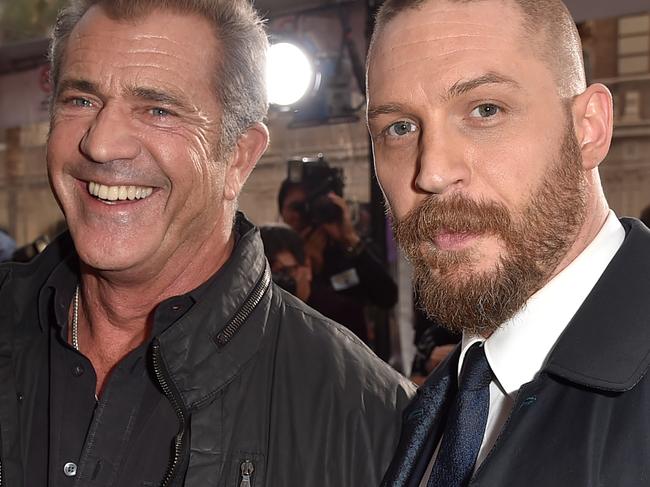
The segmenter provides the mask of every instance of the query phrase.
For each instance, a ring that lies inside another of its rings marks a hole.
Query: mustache
[[[443,198],[438,195],[431,195],[417,206],[411,210],[400,220],[393,218],[393,228],[397,241],[404,244],[415,244],[424,240],[431,240],[442,232],[475,234],[490,233],[498,235],[507,240],[512,231],[512,219],[508,210],[503,204],[489,201],[477,201],[458,194]]]

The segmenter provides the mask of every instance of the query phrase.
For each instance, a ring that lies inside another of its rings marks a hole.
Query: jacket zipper
[[[241,478],[240,487],[251,487],[251,477],[254,471],[254,465],[251,460],[246,460],[240,465],[241,473]]]
[[[155,339],[153,343],[153,365],[155,375],[164,394],[171,403],[179,419],[180,429],[175,438],[174,453],[160,487],[168,487],[176,474],[176,470],[183,454],[183,441],[185,436],[186,422],[186,416],[179,393],[171,384],[168,373],[162,361],[159,340]],[[259,303],[271,283],[271,274],[267,264],[263,274],[243,304],[227,325],[220,331],[215,340],[219,347],[223,347],[230,341]],[[242,486],[250,487],[250,476],[255,468],[249,460],[250,470],[246,478],[244,474],[244,464],[242,464]]]
[[[237,312],[225,327],[215,336],[215,341],[218,347],[222,348],[228,344],[260,302],[262,298],[269,286],[271,281],[271,273],[267,265],[262,276],[258,281],[253,289]]]
[[[174,452],[173,456],[170,460],[169,465],[161,484],[161,487],[166,487],[170,485],[174,477],[183,452],[183,441],[185,436],[186,424],[186,416],[179,393],[171,384],[168,373],[161,359],[160,342],[156,338],[153,344],[153,365],[155,374],[159,384],[164,394],[171,403],[179,419],[180,427],[179,431],[174,440]]]

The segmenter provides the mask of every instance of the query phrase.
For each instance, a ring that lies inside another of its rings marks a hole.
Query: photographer
[[[303,237],[307,256],[311,264],[313,274],[311,295],[307,303],[326,316],[346,326],[365,342],[369,342],[368,327],[364,311],[365,305],[372,305],[385,309],[391,308],[397,301],[397,287],[378,259],[373,254],[369,244],[360,237],[354,227],[349,206],[342,196],[343,190],[342,170],[330,167],[321,156],[313,159],[302,158],[289,161],[289,177],[282,183],[278,196],[279,211],[284,221]]]
[[[461,335],[445,328],[431,318],[418,305],[414,307],[414,328],[415,332],[414,343],[416,349],[416,353],[413,360],[410,378],[416,384],[421,385],[432,371],[454,350],[461,339]],[[417,292],[413,299],[417,303],[419,299]]]
[[[306,258],[304,244],[301,237],[293,230],[287,227],[278,225],[267,225],[260,227],[260,233],[264,246],[264,252],[271,267],[273,281],[281,287],[306,303],[311,293],[311,286],[312,274],[309,262]]]

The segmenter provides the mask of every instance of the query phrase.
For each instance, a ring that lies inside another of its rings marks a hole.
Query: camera
[[[341,222],[343,214],[341,208],[330,200],[327,195],[331,192],[343,197],[344,182],[343,169],[330,167],[323,154],[319,154],[315,157],[296,157],[288,160],[288,181],[299,184],[304,188],[306,195],[305,201],[296,208],[302,215],[306,223],[313,227],[326,223],[334,223]]]

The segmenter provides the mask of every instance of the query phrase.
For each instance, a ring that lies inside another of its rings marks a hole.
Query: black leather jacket
[[[208,296],[151,343],[156,373],[161,388],[177,410],[181,426],[164,485],[195,487],[217,486],[338,487],[377,486],[394,451],[401,425],[401,412],[414,392],[413,385],[390,368],[345,328],[326,319],[272,284],[257,229],[240,216],[238,242],[229,261],[223,266]],[[47,335],[39,324],[36,302],[40,287],[61,258],[74,250],[68,236],[58,240],[31,264],[7,264],[0,267],[0,418],[2,474],[0,486],[23,487],[24,455],[36,387],[48,387],[34,374],[47,359]]]

